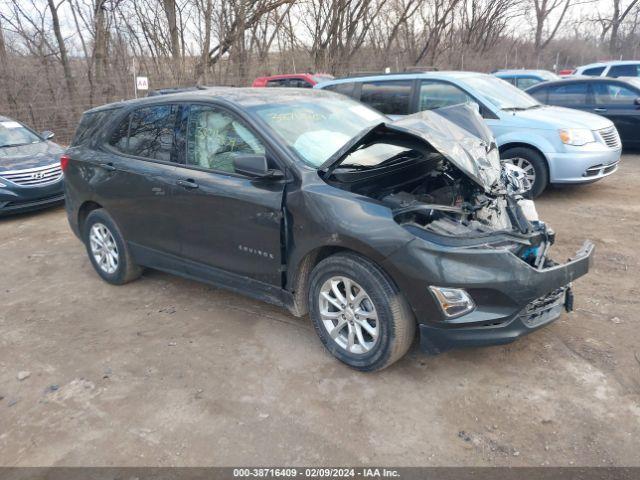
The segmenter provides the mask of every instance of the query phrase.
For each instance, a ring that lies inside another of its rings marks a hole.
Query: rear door
[[[172,162],[175,155],[175,130],[179,106],[175,104],[163,104],[144,107],[131,111],[121,118],[110,133],[105,146],[90,158],[93,169],[91,178],[86,179],[91,183],[99,201],[115,219],[126,240],[134,245],[164,253],[177,254],[181,251],[177,234],[177,220],[172,195],[175,183],[176,168]]]
[[[582,110],[592,112],[593,108],[590,95],[589,82],[570,82],[549,87],[548,91],[547,104]]]
[[[624,145],[640,145],[640,106],[636,105],[636,101],[640,96],[640,90],[637,90],[621,82],[611,81],[604,82],[594,82],[592,86],[593,90],[594,106],[593,111],[608,118],[615,124]]]
[[[190,261],[191,273],[196,276],[217,275],[216,269],[250,278],[280,287],[282,203],[285,181],[249,178],[236,172],[232,161],[239,155],[271,155],[264,139],[234,112],[213,104],[192,104],[189,108],[188,120],[179,133],[185,139],[178,144],[184,144],[182,164],[178,168],[176,207],[180,212],[180,234],[182,241],[182,256]],[[281,168],[272,163],[271,168]]]

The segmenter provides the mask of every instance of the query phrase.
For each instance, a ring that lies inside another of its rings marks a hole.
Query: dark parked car
[[[615,79],[604,77],[571,78],[540,84],[530,88],[526,92],[541,102],[547,104],[577,109],[598,114],[607,118],[614,123],[622,141],[624,147],[640,147],[640,78]]]
[[[425,112],[395,122],[362,104],[331,92],[291,89],[213,89],[108,105],[85,113],[72,145],[63,157],[68,219],[73,230],[84,243],[95,270],[107,282],[121,285],[138,277],[145,266],[213,283],[288,308],[295,316],[309,313],[317,332],[327,349],[340,360],[359,370],[380,369],[403,357],[419,328],[422,347],[433,354],[453,347],[507,343],[556,319],[564,307],[571,309],[570,283],[587,272],[593,247],[589,242],[567,264],[556,264],[547,256],[555,233],[536,218],[533,202],[520,196],[527,189],[525,173],[512,165],[500,166],[496,145],[478,114],[469,106]]]
[[[38,209],[60,203],[64,200],[62,174],[60,166],[60,159],[63,149],[52,141],[54,134],[48,131],[39,134],[21,123],[5,117],[0,116],[0,216],[15,213]]]

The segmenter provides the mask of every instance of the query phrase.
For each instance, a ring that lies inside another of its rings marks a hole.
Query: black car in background
[[[623,147],[640,148],[640,78],[619,78],[597,77],[570,78],[538,84],[525,91],[544,104],[573,108],[598,114],[611,120],[615,125],[621,138]]]
[[[15,213],[38,209],[59,203],[64,200],[62,171],[60,165],[60,157],[63,152],[62,148],[51,140],[55,135],[51,132],[37,133],[21,123],[5,117],[0,117],[0,215]]]
[[[573,303],[569,283],[587,272],[593,247],[589,242],[566,264],[557,264],[547,255],[555,233],[536,217],[533,201],[521,197],[527,189],[525,172],[512,165],[501,166],[496,145],[478,113],[468,106],[423,112],[395,122],[362,104],[332,92],[307,89],[209,89],[107,105],[85,113],[72,143],[61,160],[65,177],[66,207],[70,227],[83,242],[96,272],[107,282],[121,285],[137,278],[146,266],[222,286],[288,308],[295,316],[309,314],[321,341],[334,356],[358,370],[374,370],[386,367],[405,355],[418,328],[423,349],[435,353],[454,347],[506,343],[552,322]]]

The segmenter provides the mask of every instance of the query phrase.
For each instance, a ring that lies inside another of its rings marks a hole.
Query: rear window
[[[139,109],[128,115],[113,132],[110,139],[110,145],[120,152],[130,155],[164,161],[171,161],[176,127],[177,105],[160,105]]]
[[[102,110],[97,112],[85,113],[82,116],[70,146],[86,145],[97,135],[100,129],[104,125],[105,121],[118,109],[110,109],[108,110]]]
[[[409,113],[409,108],[413,82],[410,80],[387,80],[389,81],[366,82],[362,84],[360,101],[385,114],[398,115],[405,115]]]

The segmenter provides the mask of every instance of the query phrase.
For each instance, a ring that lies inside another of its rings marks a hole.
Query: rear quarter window
[[[87,145],[94,138],[99,134],[102,127],[106,122],[118,109],[110,109],[94,112],[84,113],[82,116],[71,143],[71,146]]]
[[[350,82],[348,83],[342,83],[330,85],[323,89],[348,96],[355,99],[355,83]]]
[[[604,66],[602,67],[595,67],[587,69],[585,69],[582,73],[583,75],[592,76],[600,76],[603,72],[605,68]]]

